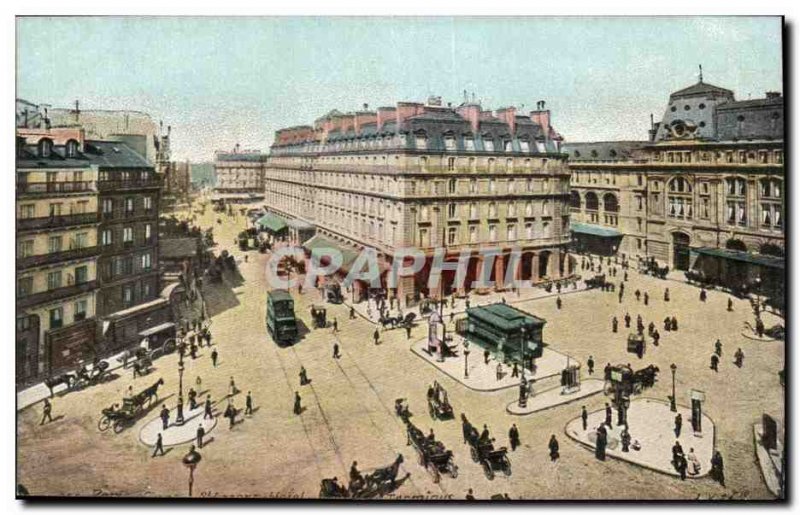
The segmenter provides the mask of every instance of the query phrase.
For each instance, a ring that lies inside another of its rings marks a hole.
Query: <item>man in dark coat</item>
[[[716,372],[718,372],[718,368],[719,358],[716,354],[712,354],[710,360],[710,369]]]
[[[165,406],[167,405],[162,405],[162,409],[160,412],[160,417],[162,421],[163,426],[163,430],[167,430],[169,423],[169,409]]]
[[[333,358],[335,359],[339,359],[341,355],[339,349],[339,347],[338,342],[335,342],[333,348]]]
[[[723,458],[720,452],[716,451],[713,455],[711,461],[711,474],[712,478],[719,482],[721,486],[725,487],[724,470]]]
[[[605,403],[605,422],[604,422],[609,428],[613,427],[612,424],[612,409],[609,403]]]
[[[44,399],[43,409],[43,413],[40,425],[44,424],[47,419],[48,423],[53,421],[51,414],[52,409],[52,405],[49,399]]]
[[[699,298],[701,302],[706,302],[707,298],[707,293],[705,289],[703,287],[700,292]]]
[[[301,403],[301,398],[299,392],[295,392],[294,408],[293,409],[294,414],[297,415],[301,414],[302,410]]]
[[[197,404],[196,400],[197,392],[193,389],[195,388],[190,388],[188,392],[188,398],[190,410],[193,410],[197,408]]]
[[[201,423],[198,427],[196,434],[196,443],[198,448],[202,449],[203,445],[204,435],[205,437],[205,431]]]
[[[630,313],[626,313],[624,319],[626,328],[630,328],[631,318],[629,314]]]
[[[664,300],[665,302],[669,302],[670,300],[670,295],[669,288],[666,288],[664,292]]]
[[[215,368],[217,367],[218,352],[216,348],[215,347],[212,351],[211,356],[212,363]]]
[[[649,295],[646,291],[643,296],[644,304],[645,306],[649,305]]]
[[[606,456],[607,434],[606,430],[604,425],[600,425],[596,431],[596,442],[595,455],[598,460],[604,461]]]
[[[675,417],[674,422],[674,430],[676,438],[680,436],[681,431],[682,427],[682,416],[679,412]]]
[[[246,397],[245,410],[245,415],[252,415],[253,411],[253,409],[252,396],[250,391],[249,390]]]
[[[617,333],[618,331],[618,320],[616,316],[612,318],[612,331],[613,333]]]
[[[622,452],[629,452],[629,448],[631,441],[631,437],[627,427],[624,427],[620,435],[622,447]]]
[[[592,375],[594,370],[595,363],[593,358],[591,354],[587,361],[587,367],[589,375]]]
[[[210,395],[208,395],[206,401],[205,400],[204,415],[204,420],[207,418],[213,419],[214,418],[211,400]]]
[[[664,330],[668,332],[671,331],[671,319],[668,317],[667,316],[664,320]]]
[[[588,426],[588,413],[585,406],[582,406],[581,411],[582,426],[584,431],[586,431]]]
[[[378,345],[380,336],[379,332],[380,331],[376,328],[373,334],[373,338],[375,346],[376,345]]]
[[[728,298],[727,305],[727,311],[733,311],[733,302],[731,298]]]
[[[659,345],[660,338],[660,334],[658,330],[656,329],[654,329],[652,336],[654,345],[657,346]]]
[[[509,440],[512,451],[514,451],[520,444],[519,432],[516,424],[512,424],[512,426],[509,431]]]
[[[408,339],[412,338],[411,337],[412,328],[410,324],[409,324],[405,326],[405,327],[407,338]]]
[[[676,316],[673,316],[671,319],[671,330],[673,331],[677,331],[678,329],[678,322]]]
[[[356,318],[355,309],[351,305],[349,313],[349,317],[351,320]]]
[[[163,445],[162,434],[158,432],[157,439],[152,457],[155,457],[160,451],[160,455],[164,455],[165,453]]]
[[[461,416],[462,424],[462,434],[464,443],[467,443],[472,427],[465,416],[462,412]]]
[[[738,348],[734,355],[735,360],[734,361],[735,365],[740,369],[743,365],[744,354],[740,347]]]
[[[559,458],[559,445],[555,434],[552,434],[548,446],[549,448],[551,461],[554,462]]]

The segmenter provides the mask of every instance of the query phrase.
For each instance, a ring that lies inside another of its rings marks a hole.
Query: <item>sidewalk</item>
[[[541,392],[536,392],[534,382],[534,395],[528,398],[525,409],[519,406],[518,398],[515,398],[506,408],[507,412],[513,415],[526,415],[545,410],[570,403],[602,392],[604,387],[604,381],[597,379],[582,379],[580,390],[566,394],[562,394],[562,387],[558,386]]]
[[[674,420],[676,413],[670,411],[669,404],[655,399],[639,398],[631,401],[627,417],[632,445],[636,440],[642,445],[638,451],[631,448],[629,452],[622,452],[620,440],[621,427],[617,425],[617,413],[614,409],[612,417],[613,427],[608,429],[607,457],[615,458],[665,474],[675,476],[680,476],[671,463],[672,455],[671,449],[676,440],[680,442],[686,456],[692,447],[701,465],[700,473],[693,476],[687,473],[687,478],[698,478],[706,476],[710,471],[710,463],[714,448],[715,426],[712,420],[704,414],[702,418],[702,434],[697,435],[692,432],[691,421],[691,408],[683,406],[676,406],[683,419],[682,431],[677,439],[674,432]],[[565,433],[572,439],[594,451],[596,439],[596,429],[604,422],[605,414],[604,409],[589,413],[587,431],[582,430],[582,421],[579,416],[567,423]]]
[[[783,498],[783,493],[780,486],[781,482],[780,477],[782,473],[783,464],[781,460],[781,454],[783,450],[779,440],[778,445],[778,449],[772,452],[767,450],[761,443],[761,438],[763,430],[762,424],[758,423],[753,426],[754,434],[754,443],[759,465],[765,482],[769,490],[778,498]]]
[[[171,420],[166,430],[164,430],[162,420],[157,415],[141,428],[139,435],[140,442],[149,447],[154,447],[158,434],[162,434],[162,444],[166,447],[190,442],[195,440],[198,427],[201,423],[207,436],[216,427],[219,416],[209,419],[203,419],[204,411],[204,406],[201,402],[194,410],[185,410],[184,415],[184,424],[176,425],[174,420],[176,413],[174,407],[170,412]],[[160,411],[155,408],[155,412]]]
[[[470,307],[483,306],[502,302],[504,298],[508,304],[513,304],[559,296],[555,286],[549,294],[543,287],[534,287],[518,293],[513,291],[497,292],[493,291],[483,294],[469,293]],[[345,292],[343,305],[354,308],[357,315],[374,324],[379,324],[379,313],[376,303],[373,299],[353,304]],[[455,298],[455,309],[450,304],[451,298],[447,297],[448,306],[442,310],[446,322],[450,320],[451,312],[454,317],[466,313],[466,298]],[[575,290],[570,286],[563,287],[560,295],[564,296],[569,294],[581,292],[586,290],[585,283],[580,279]],[[430,315],[421,316],[419,305],[414,307],[402,310],[402,314],[415,313],[417,322]],[[395,303],[395,308],[388,310],[390,316],[397,316],[401,312]],[[387,300],[387,309],[389,304]]]
[[[433,356],[427,352],[427,339],[422,339],[411,345],[411,351],[431,365],[461,384],[474,391],[491,392],[520,386],[520,377],[512,377],[512,368],[506,365],[502,366],[503,374],[502,380],[497,379],[497,361],[491,357],[488,364],[484,363],[483,351],[476,345],[471,346],[472,351],[467,359],[469,377],[464,377],[465,360],[462,354],[463,348],[457,347],[458,356],[446,358],[444,362],[438,361],[438,356]],[[530,372],[526,371],[526,377],[538,381],[559,375],[566,365],[568,356],[545,347],[542,357],[535,360],[536,371],[531,377]],[[569,361],[571,365],[580,364],[570,356]]]

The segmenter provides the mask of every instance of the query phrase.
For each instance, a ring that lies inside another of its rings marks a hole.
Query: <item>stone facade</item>
[[[689,265],[689,252],[692,247],[725,247],[730,240],[739,240],[752,252],[759,252],[765,243],[784,247],[784,186],[783,99],[778,93],[768,93],[765,98],[738,102],[731,91],[700,82],[672,94],[662,121],[653,124],[648,142],[608,142],[565,144],[572,174],[571,210],[574,221],[618,230],[621,236],[617,251],[625,255],[652,257],[675,268],[686,269]]]
[[[264,169],[267,156],[256,150],[240,150],[238,146],[231,152],[219,151],[215,153],[214,170],[216,181],[214,191],[218,194],[231,196],[254,194],[263,195],[265,186],[264,179]]]
[[[501,289],[512,246],[522,250],[522,261],[516,273],[518,279],[538,281],[562,277],[569,273],[565,250],[569,239],[569,173],[560,146],[561,138],[550,125],[550,112],[541,108],[523,117],[511,107],[494,112],[482,110],[478,104],[466,103],[456,107],[443,107],[436,98],[426,103],[399,102],[396,106],[345,114],[333,110],[312,125],[278,130],[266,167],[266,206],[277,214],[315,224],[318,233],[350,249],[375,248],[385,266],[383,278],[397,251],[408,246],[421,249],[429,260],[418,276],[403,278],[396,293],[402,301],[413,302],[422,294],[433,296],[451,293],[453,274],[443,273],[443,291],[427,292],[427,276],[435,247],[445,248],[448,261],[457,260],[460,250],[472,251],[467,274],[467,288],[483,265],[477,250],[482,247],[501,248],[490,279]]]

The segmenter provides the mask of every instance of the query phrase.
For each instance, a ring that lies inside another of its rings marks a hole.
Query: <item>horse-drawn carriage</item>
[[[358,473],[354,476],[352,470],[349,486],[345,487],[339,483],[338,478],[326,478],[321,481],[320,498],[373,498],[391,492],[396,488],[400,466],[403,462],[403,457],[400,453],[393,463],[385,467],[378,468],[369,473],[362,474]],[[411,476],[407,473],[406,477]]]
[[[600,288],[604,288],[607,283],[605,274],[598,274],[586,280],[585,282],[587,289]]]
[[[321,306],[316,305],[312,305],[310,312],[312,319],[314,329],[327,328],[327,321],[326,308]]]
[[[449,402],[449,398],[445,389],[436,382],[428,389],[427,400],[429,413],[432,419],[437,420],[448,420],[454,418],[454,414],[453,409]]]
[[[627,352],[636,354],[641,360],[646,348],[645,338],[643,334],[634,333],[630,333],[627,340]]]
[[[434,483],[439,483],[442,474],[448,474],[453,478],[458,477],[458,468],[453,459],[453,452],[446,449],[442,442],[434,440],[425,436],[423,432],[415,426],[410,421],[406,421],[407,427],[407,445],[412,445],[418,454],[419,460],[419,464],[425,468],[432,475]]]
[[[480,435],[475,427],[470,425],[467,429],[467,442],[470,447],[471,458],[482,466],[484,473],[489,480],[493,480],[495,476],[495,471],[501,471],[507,476],[511,476],[511,466],[506,447],[494,448],[494,439],[489,436],[487,431]]]
[[[79,390],[102,382],[106,380],[110,377],[109,364],[106,360],[96,360],[89,366],[82,362],[80,369],[74,373],[65,373],[45,379],[45,385],[49,388],[51,398],[54,393],[54,388],[60,384],[66,384],[68,390]]]
[[[122,405],[115,404],[110,407],[101,410],[101,416],[98,422],[98,428],[102,433],[110,428],[113,428],[114,433],[119,433],[127,427],[133,424],[140,414],[149,408],[158,398],[157,390],[164,383],[163,379],[159,379],[158,381],[138,394],[130,397],[123,398]]]
[[[326,301],[332,304],[340,304],[344,302],[343,296],[341,292],[341,285],[337,282],[333,281],[326,284],[324,290],[325,297]]]
[[[385,330],[388,327],[392,329],[399,327],[405,328],[413,326],[414,321],[416,317],[416,313],[411,312],[403,316],[398,315],[396,316],[381,316],[379,322]]]
[[[632,368],[626,365],[617,365],[610,368],[605,379],[604,393],[607,395],[617,394],[623,397],[628,397],[633,394],[637,394],[641,393],[643,389],[652,387],[656,381],[659,370],[657,366],[651,365],[634,372]]]

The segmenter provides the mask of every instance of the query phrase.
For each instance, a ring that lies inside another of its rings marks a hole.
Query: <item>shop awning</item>
[[[141,337],[148,337],[160,333],[164,331],[169,330],[175,327],[175,324],[171,322],[167,322],[148,329],[140,332],[139,335]]]
[[[316,249],[329,249],[338,250],[342,256],[342,268],[349,271],[350,268],[357,258],[359,253],[356,249],[334,241],[321,235],[316,235],[303,244],[303,247],[310,252]]]
[[[313,224],[297,219],[292,219],[287,221],[288,226],[294,229],[301,230],[311,230],[315,228]]]
[[[695,249],[691,249],[691,252],[701,256],[709,256],[723,259],[727,259],[772,268],[784,270],[785,266],[785,259],[780,257],[766,255],[726,249],[710,247],[702,247]]]
[[[287,225],[284,219],[276,215],[269,213],[267,213],[259,219],[256,223],[260,228],[265,229],[271,232],[276,233],[286,229]]]
[[[589,224],[573,222],[570,226],[571,231],[577,233],[586,234],[599,237],[622,237],[621,233],[615,229]]]

